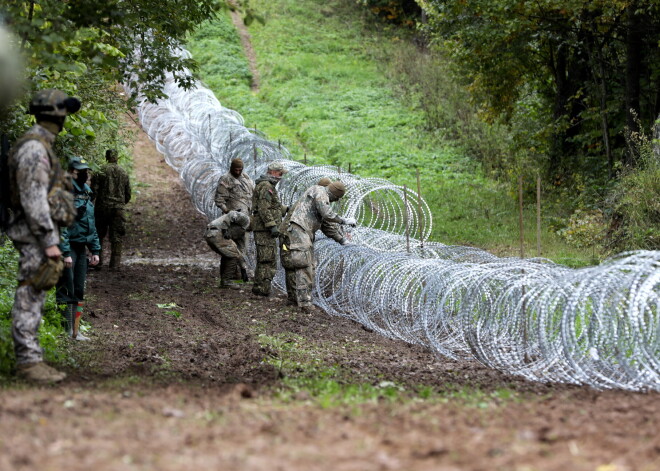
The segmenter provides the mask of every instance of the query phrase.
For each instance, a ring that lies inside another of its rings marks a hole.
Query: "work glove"
[[[354,244],[348,240],[344,238],[344,239],[341,240],[340,243],[342,246],[349,246]]]
[[[342,223],[342,224],[352,226],[356,226],[357,222],[358,221],[354,218],[343,218]]]
[[[280,234],[279,228],[276,226],[272,226],[270,229],[271,236],[274,238],[277,238]]]
[[[241,273],[241,275],[243,282],[248,282],[249,280],[248,276],[247,271],[246,269],[241,267],[240,269]]]
[[[222,232],[223,238],[226,239],[231,239],[231,238],[227,230],[225,229],[223,229]]]

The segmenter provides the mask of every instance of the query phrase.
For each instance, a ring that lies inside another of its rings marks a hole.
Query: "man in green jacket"
[[[131,200],[131,189],[129,177],[126,171],[118,165],[118,152],[114,149],[107,149],[105,156],[107,162],[92,179],[92,187],[95,197],[96,223],[99,239],[102,244],[106,234],[109,234],[111,254],[110,263],[110,270],[118,270],[121,264],[122,246],[122,239],[126,232],[126,224],[125,205]],[[100,259],[98,268],[103,264]]]
[[[57,285],[56,296],[57,303],[65,305],[65,316],[67,331],[75,340],[90,340],[79,332],[80,319],[82,315],[86,277],[88,265],[87,249],[91,254],[90,266],[98,265],[101,246],[95,224],[94,206],[92,202],[92,190],[87,184],[89,166],[83,158],[75,157],[69,161],[69,170],[73,177],[74,202],[77,212],[76,218],[72,225],[62,231],[59,247],[64,257],[64,270]]]
[[[273,162],[268,166],[266,174],[257,179],[252,201],[253,222],[252,226],[256,249],[257,262],[256,266],[252,293],[261,296],[269,296],[271,292],[271,284],[276,272],[277,239],[279,235],[279,226],[288,207],[281,205],[276,186],[282,176],[288,172],[280,162]]]

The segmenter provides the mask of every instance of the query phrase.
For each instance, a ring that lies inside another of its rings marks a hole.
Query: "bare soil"
[[[530,470],[651,471],[660,469],[659,395],[613,391],[600,392],[581,387],[532,383],[494,371],[473,362],[460,362],[439,358],[419,347],[383,338],[348,320],[319,313],[307,315],[285,305],[282,294],[266,299],[252,296],[247,289],[236,291],[217,289],[217,256],[210,252],[201,237],[207,220],[195,210],[177,176],[142,133],[135,147],[136,195],[130,206],[131,222],[125,244],[126,264],[120,272],[90,271],[86,317],[92,325],[91,342],[71,344],[67,381],[54,387],[35,387],[15,382],[0,388],[0,470],[177,470],[200,469],[237,470]],[[260,334],[304,343],[316,353],[321,364],[341,370],[340,383],[369,385],[396,384],[402,390],[398,395],[328,406],[304,388],[286,397],[287,377],[296,373],[273,366],[279,352],[260,341]]]

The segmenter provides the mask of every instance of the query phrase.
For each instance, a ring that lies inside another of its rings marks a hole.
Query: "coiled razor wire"
[[[331,314],[348,317],[385,336],[428,347],[439,354],[456,359],[475,359],[490,367],[536,381],[584,384],[599,388],[660,391],[660,251],[626,252],[595,267],[573,270],[542,259],[499,258],[482,250],[427,241],[433,227],[428,205],[413,192],[382,179],[361,178],[330,166],[307,166],[293,160],[286,149],[255,130],[247,128],[238,112],[224,108],[209,89],[198,83],[193,90],[184,91],[169,80],[164,91],[170,97],[155,104],[143,101],[137,110],[143,127],[169,165],[178,171],[198,210],[211,220],[220,215],[213,201],[217,182],[235,157],[243,158],[245,171],[253,178],[264,173],[269,162],[281,161],[290,171],[277,186],[284,204],[292,204],[304,190],[324,176],[346,182],[348,192],[335,209],[345,216],[356,217],[360,224],[350,234],[353,245],[343,247],[319,233],[314,247],[317,260],[314,302]],[[280,268],[274,282],[278,289],[284,288],[284,273]],[[408,253],[406,231],[412,236]],[[250,254],[250,263],[254,266],[254,253]]]

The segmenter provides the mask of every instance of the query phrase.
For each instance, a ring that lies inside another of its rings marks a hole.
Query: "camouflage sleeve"
[[[344,238],[341,227],[338,223],[330,222],[324,220],[321,225],[321,230],[323,234],[339,243],[343,242]]]
[[[319,195],[314,198],[314,203],[319,215],[322,217],[323,222],[331,222],[340,223],[344,220],[334,212],[330,206],[328,196],[323,197]]]
[[[221,178],[219,181],[216,191],[214,200],[217,207],[221,209],[224,214],[228,212],[227,202],[229,195],[228,189]]]
[[[273,199],[277,197],[277,205],[279,208],[279,198],[271,185],[262,184],[258,188],[257,207],[254,208],[264,224],[264,227],[269,228],[277,225],[276,219],[272,209],[273,205]]]
[[[44,248],[59,244],[59,236],[58,229],[51,219],[47,195],[49,183],[49,177],[50,163],[47,152],[41,143],[33,140],[27,142],[20,147],[16,177],[19,190],[20,202],[25,214],[26,220],[31,233],[36,237]]]

